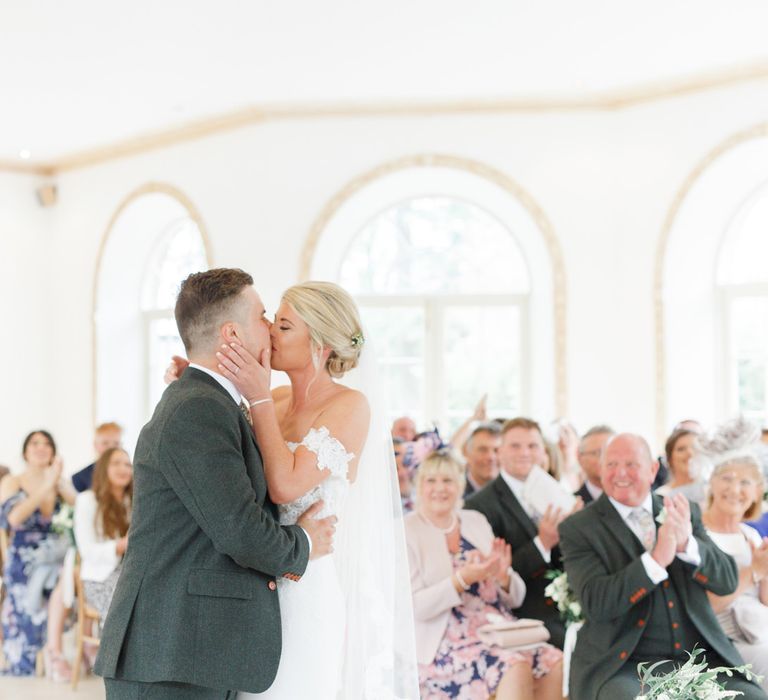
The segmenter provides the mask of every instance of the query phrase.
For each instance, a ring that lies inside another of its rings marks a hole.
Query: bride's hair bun
[[[283,295],[283,300],[292,306],[301,319],[307,324],[314,349],[326,348],[331,350],[326,367],[332,377],[339,378],[356,366],[365,341],[357,306],[349,293],[335,283],[319,281],[310,281],[290,287]]]

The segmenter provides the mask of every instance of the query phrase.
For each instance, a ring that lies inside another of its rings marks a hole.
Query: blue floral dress
[[[419,665],[420,692],[422,700],[443,700],[449,698],[461,700],[485,700],[495,692],[507,668],[515,663],[526,662],[531,666],[534,678],[539,678],[547,674],[562,658],[562,652],[548,643],[526,650],[517,650],[486,645],[479,638],[477,629],[488,623],[487,614],[501,615],[510,620],[516,619],[502,603],[497,584],[492,579],[475,583],[466,591],[461,594],[462,603],[452,609],[444,636],[432,664]],[[459,551],[454,556],[454,571],[464,565],[468,552],[474,550],[474,546],[462,537]]]
[[[0,528],[11,530],[7,562],[4,573],[6,596],[2,607],[3,649],[7,668],[2,673],[17,676],[33,675],[35,671],[36,654],[45,644],[47,617],[47,600],[55,584],[66,547],[62,537],[52,531],[51,519],[43,517],[39,509],[16,529],[10,528],[7,519],[11,510],[28,496],[25,492],[20,491],[0,505]],[[57,501],[54,513],[60,509],[61,503]]]

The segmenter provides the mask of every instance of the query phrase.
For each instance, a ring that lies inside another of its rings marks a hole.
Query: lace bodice
[[[317,455],[317,469],[330,469],[330,475],[317,486],[291,503],[279,505],[280,524],[285,525],[295,524],[299,517],[314,503],[321,498],[324,502],[324,506],[317,517],[322,518],[340,513],[349,488],[347,476],[349,462],[354,458],[354,454],[348,453],[340,441],[330,435],[329,430],[324,426],[317,429],[311,428],[300,443],[286,442],[287,446],[294,452],[299,446],[303,446]]]

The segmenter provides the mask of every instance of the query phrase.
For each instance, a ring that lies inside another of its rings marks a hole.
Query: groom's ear
[[[223,343],[228,344],[234,341],[242,342],[241,341],[235,322],[225,322],[220,329],[220,335]]]

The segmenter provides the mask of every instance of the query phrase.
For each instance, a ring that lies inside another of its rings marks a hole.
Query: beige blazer
[[[452,561],[444,533],[414,511],[405,517],[405,526],[414,608],[417,655],[419,664],[430,664],[434,659],[446,629],[451,609],[462,602],[452,582],[453,568]],[[483,553],[488,554],[492,545],[493,533],[485,516],[476,511],[462,510],[458,513],[461,535]],[[512,609],[522,605],[526,591],[525,583],[516,572],[511,571],[510,591],[502,591],[502,600],[505,606]]]

